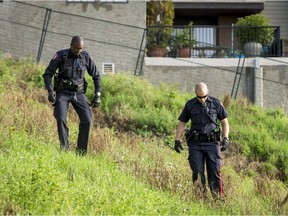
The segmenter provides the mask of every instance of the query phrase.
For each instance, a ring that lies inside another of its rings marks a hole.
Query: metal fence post
[[[43,25],[42,32],[39,45],[37,57],[37,63],[39,63],[39,61],[40,61],[43,48],[46,35],[46,33],[47,31],[50,18],[52,9],[48,9],[47,7],[45,14],[44,22]]]

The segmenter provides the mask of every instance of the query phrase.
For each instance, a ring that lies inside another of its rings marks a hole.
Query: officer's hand
[[[94,107],[99,107],[100,105],[100,96],[96,94],[95,95],[92,101],[91,105],[94,109]]]
[[[54,91],[50,91],[52,92],[48,92],[48,100],[52,103],[54,104],[56,100],[56,95]]]
[[[176,152],[180,153],[182,149],[183,151],[184,149],[180,141],[179,140],[175,140],[175,143],[174,148]]]
[[[221,152],[222,151],[224,151],[228,148],[229,144],[229,139],[226,137],[225,136],[221,142],[220,147]]]

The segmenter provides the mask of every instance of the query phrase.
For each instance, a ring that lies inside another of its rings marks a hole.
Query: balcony
[[[280,57],[282,54],[280,40],[280,27],[246,27],[224,26],[168,26],[164,27],[152,26],[148,26],[146,34],[146,49],[148,57],[162,57],[183,58],[236,58],[244,56],[247,57],[255,56],[268,57]],[[263,43],[259,54],[255,54],[254,50],[252,50],[252,54],[244,50],[243,38],[247,41],[247,34],[239,34],[239,32],[246,32],[244,31],[239,31],[239,28],[244,28],[249,31],[258,32],[263,30],[271,32],[272,41],[264,44]],[[186,47],[186,55],[182,56],[182,50]],[[154,46],[159,51],[151,51]],[[158,53],[158,56],[154,55]]]

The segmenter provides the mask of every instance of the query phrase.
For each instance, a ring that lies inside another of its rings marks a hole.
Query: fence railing
[[[147,56],[154,56],[156,55],[164,57],[190,57],[199,58],[208,57],[212,58],[223,57],[228,58],[241,57],[241,55],[245,55],[247,57],[251,56],[274,57],[281,57],[280,27],[247,27],[225,26],[167,26],[163,27],[153,26],[147,26],[146,41]],[[258,42],[252,39],[255,35],[261,37],[256,40],[261,42],[261,47],[253,46],[249,52],[247,50],[247,46],[245,42],[251,41],[252,42]],[[248,34],[248,33],[253,31],[254,35]],[[260,48],[260,51],[255,50]]]

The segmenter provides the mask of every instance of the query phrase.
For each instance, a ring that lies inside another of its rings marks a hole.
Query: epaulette
[[[86,51],[82,51],[80,54],[81,56],[85,58],[85,57],[89,56],[88,52]]]
[[[69,55],[69,51],[67,48],[65,51],[64,49],[61,53],[61,60],[64,65],[68,60]]]

